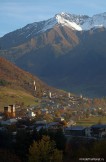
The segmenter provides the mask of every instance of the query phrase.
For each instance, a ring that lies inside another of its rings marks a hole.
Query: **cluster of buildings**
[[[1,118],[2,116],[0,115],[0,121],[1,125],[0,130],[4,130],[5,126],[16,125],[21,121],[26,120],[26,124],[28,119],[29,120],[33,120],[32,124],[31,125],[23,124],[18,124],[16,131],[17,132],[19,126],[19,129],[26,129],[31,131],[32,132],[35,127],[37,131],[40,131],[42,128],[47,130],[54,131],[61,129],[66,137],[72,137],[76,136],[90,138],[102,138],[106,137],[106,125],[101,124],[97,125],[93,125],[89,127],[87,127],[77,126],[75,120],[75,116],[77,120],[81,117],[85,117],[88,112],[87,111],[88,109],[81,108],[80,106],[82,103],[87,101],[87,98],[83,98],[82,95],[80,97],[76,96],[71,96],[71,94],[69,93],[60,93],[52,92],[48,90],[49,91],[44,91],[43,90],[41,99],[39,100],[39,104],[35,106],[24,108],[18,106],[17,108],[15,105],[9,105],[4,107],[4,118]],[[49,121],[45,120],[45,117],[47,114],[51,116],[53,120]],[[37,88],[35,80],[34,83],[34,90],[36,93]],[[92,114],[96,112],[94,109],[88,110],[90,110],[89,115],[91,112]],[[57,110],[60,114],[60,116],[56,116],[56,114]],[[40,114],[42,118],[38,121],[39,114]],[[71,116],[70,118],[69,114],[70,112]]]
[[[79,137],[83,137],[97,139],[106,138],[106,124],[95,124],[97,125],[93,125],[89,127],[77,126],[73,126],[65,128],[65,134],[66,136]]]
[[[11,133],[17,135],[17,131],[23,129],[30,132],[31,134],[36,128],[37,132],[38,132],[43,129],[45,129],[47,131],[55,132],[61,129],[66,138],[77,137],[91,139],[101,139],[105,138],[106,140],[106,124],[100,124],[92,125],[88,127],[80,126],[76,125],[76,123],[75,122],[71,122],[72,125],[70,125],[64,122],[65,121],[63,117],[58,117],[54,119],[56,120],[52,122],[48,122],[45,120],[37,120],[29,124],[27,122],[27,117],[26,119],[20,118],[12,118],[5,120],[1,120],[0,123],[0,132],[6,130],[4,129],[12,125],[15,125],[16,127],[15,131],[14,131]]]
[[[99,124],[93,125],[89,127],[77,126],[75,121],[73,120],[69,120],[71,121],[66,122],[65,118],[61,116],[59,117],[54,116],[54,121],[48,121],[41,119],[42,120],[37,120],[36,117],[37,115],[34,111],[34,107],[27,109],[26,108],[26,112],[23,117],[19,116],[17,116],[17,109],[15,105],[9,105],[5,107],[4,106],[4,111],[3,116],[4,114],[4,119],[0,118],[0,122],[1,128],[0,126],[0,131],[4,130],[6,126],[17,125],[18,122],[22,121],[26,121],[27,124],[27,120],[31,120],[32,118],[33,123],[29,125],[25,124],[18,124],[19,128],[21,129],[26,129],[31,131],[31,132],[36,128],[37,131],[40,131],[42,128],[48,130],[52,131],[56,131],[59,129],[61,129],[66,137],[75,137],[92,138],[96,139],[99,138],[106,138],[106,124]],[[45,107],[45,109],[41,109],[41,112],[43,116],[44,116],[49,113],[50,113],[48,108],[47,110]],[[52,113],[53,113],[54,112],[54,108]],[[17,128],[16,133],[18,129],[18,128]],[[19,111],[19,108],[18,109]]]

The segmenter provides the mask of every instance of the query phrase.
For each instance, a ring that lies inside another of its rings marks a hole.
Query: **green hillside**
[[[35,101],[35,97],[33,95],[29,94],[26,92],[21,90],[9,88],[10,87],[1,87],[0,90],[0,110],[3,110],[3,107],[8,105],[9,104],[19,104],[24,106],[25,107],[29,105],[33,105],[36,104]]]

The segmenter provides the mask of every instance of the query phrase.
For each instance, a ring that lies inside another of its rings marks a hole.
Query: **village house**
[[[28,111],[27,114],[27,115],[29,118],[34,117],[37,115],[32,111]]]
[[[60,129],[63,130],[63,125],[61,123],[57,122],[51,122],[47,124],[47,129],[53,132],[55,132]]]
[[[85,130],[85,136],[87,137],[91,137],[92,136],[92,132],[91,127],[86,127]]]
[[[69,126],[71,127],[66,127],[64,130],[64,132],[66,136],[69,135],[74,137],[75,136],[85,136],[85,127],[79,126]]]
[[[55,121],[58,122],[64,121],[64,118],[62,117],[57,117],[56,116]]]
[[[48,114],[48,112],[49,114],[48,109],[41,109],[41,113],[44,115]]]
[[[91,125],[92,135],[92,136],[100,138],[106,137],[106,124],[97,124],[92,126]]]

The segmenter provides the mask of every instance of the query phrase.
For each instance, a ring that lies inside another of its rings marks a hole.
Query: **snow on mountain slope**
[[[43,21],[41,26],[41,28],[37,33],[43,32],[54,27],[55,25],[59,25],[66,26],[72,29],[73,30],[81,31],[84,30],[90,30],[91,28],[95,28],[106,27],[106,12],[104,13],[95,15],[91,17],[85,15],[81,15],[69,14],[63,12],[59,14],[54,15],[56,16],[46,21]],[[32,24],[34,25],[34,24],[36,25],[37,23]]]
[[[66,19],[62,16],[60,15],[58,15],[57,14],[56,19],[59,25],[60,23],[61,25],[66,26],[73,29],[74,31],[75,29],[79,31],[83,29],[78,25],[78,24],[73,21],[72,22],[67,19]]]
[[[84,15],[80,15],[70,14],[62,12],[63,13],[56,14],[54,17],[44,21],[39,22],[35,22],[31,24],[29,24],[19,30],[22,32],[20,32],[20,36],[23,36],[28,39],[29,38],[33,35],[37,35],[38,34],[46,31],[52,28],[57,25],[67,26],[67,27],[72,29],[73,30],[81,31],[84,30],[90,30],[91,28],[95,28],[106,27],[106,12],[101,14],[93,15],[95,16],[91,17]]]
[[[99,28],[103,27],[106,28],[106,12],[101,14],[93,15],[95,16],[90,17],[86,15],[80,15],[70,14],[62,12],[63,13],[56,14],[54,17],[44,21],[36,22],[29,24],[22,28],[17,30],[17,34],[15,34],[17,40],[17,36],[20,39],[24,38],[25,39],[29,39],[33,37],[31,36],[35,36],[48,30],[54,28],[54,26],[58,26],[63,25],[61,26],[66,26],[71,29],[74,30],[80,31],[85,30],[89,30],[93,28]]]
[[[83,30],[90,30],[92,28],[96,28],[105,27],[106,29],[106,13],[102,13],[104,14],[99,14],[92,16],[94,17],[90,17],[86,20],[88,21],[85,21],[83,25],[81,26]]]

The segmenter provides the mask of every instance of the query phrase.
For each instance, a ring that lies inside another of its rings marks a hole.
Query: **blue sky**
[[[91,16],[95,14],[106,12],[106,0],[0,0],[0,37],[7,33],[22,27],[28,24],[29,23],[37,22],[38,21],[45,20],[52,17],[56,14],[62,12],[62,11],[65,12],[76,14],[85,14]]]

